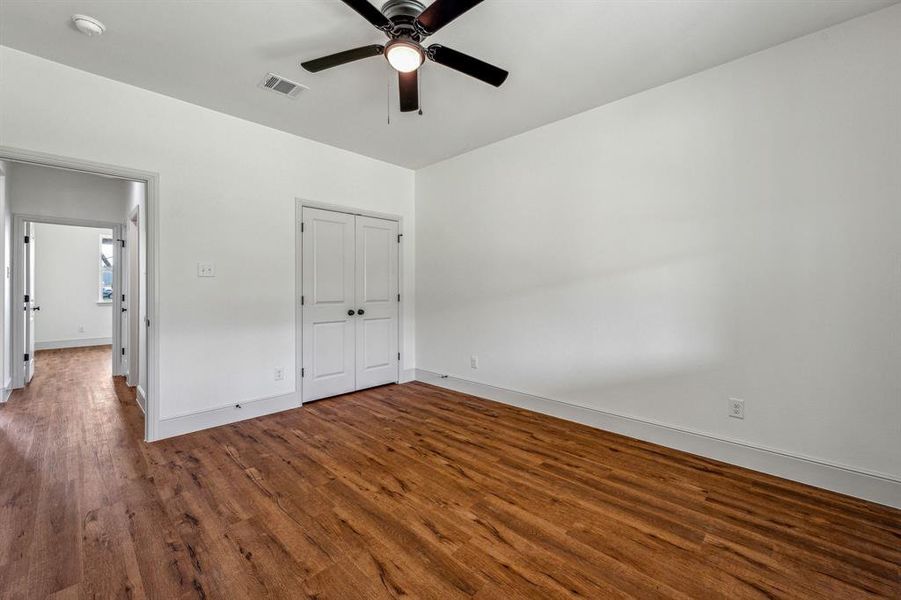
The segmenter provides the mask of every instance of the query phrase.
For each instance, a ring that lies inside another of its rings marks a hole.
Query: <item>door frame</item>
[[[12,343],[12,362],[16,365],[16,357],[24,357],[26,320],[24,311],[16,310],[17,298],[21,299],[25,284],[26,275],[21,267],[24,260],[24,246],[25,224],[50,224],[111,230],[114,241],[121,239],[123,226],[119,223],[69,218],[13,213],[13,247],[11,269],[11,278],[14,287],[12,291],[13,305],[12,309],[14,337]],[[122,253],[120,244],[114,244],[112,315],[112,339],[111,376],[122,375],[121,360],[117,360],[116,350],[122,347],[121,315],[121,299],[123,276]],[[25,383],[24,367],[12,368],[12,388],[17,389],[24,387]]]
[[[21,148],[0,145],[0,160],[52,167],[145,183],[145,235],[143,241],[147,259],[147,267],[145,283],[146,319],[144,325],[147,329],[145,353],[147,358],[147,379],[144,441],[153,441],[157,439],[159,424],[159,287],[159,185],[159,173],[29,150]]]
[[[397,223],[399,236],[404,240],[403,216],[360,209],[347,206],[295,198],[295,353],[296,357],[295,368],[297,406],[303,406],[303,378],[301,374],[303,366],[303,306],[300,301],[303,294],[303,233],[301,229],[304,208],[310,208],[393,221]],[[398,288],[401,299],[398,303],[398,348],[401,358],[397,364],[397,381],[402,382],[403,362],[406,358],[404,338],[404,308],[407,295],[404,291],[404,281],[403,272],[405,243],[401,242],[398,246]]]

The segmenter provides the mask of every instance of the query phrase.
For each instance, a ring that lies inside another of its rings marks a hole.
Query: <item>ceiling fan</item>
[[[427,8],[418,0],[386,0],[380,11],[367,0],[341,0],[387,36],[390,40],[384,45],[374,44],[341,52],[301,63],[305,70],[314,73],[355,61],[380,55],[384,55],[393,68],[398,71],[399,81],[400,108],[402,112],[416,111],[419,107],[418,71],[426,58],[494,86],[499,87],[508,76],[508,72],[478,59],[439,44],[422,47],[423,40],[484,0],[436,0]]]

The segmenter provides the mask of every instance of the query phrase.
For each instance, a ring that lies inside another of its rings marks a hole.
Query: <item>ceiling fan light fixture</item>
[[[402,73],[407,73],[415,71],[421,66],[424,61],[425,56],[424,52],[420,46],[413,42],[402,40],[393,40],[386,45],[385,52],[385,56],[393,68]]]

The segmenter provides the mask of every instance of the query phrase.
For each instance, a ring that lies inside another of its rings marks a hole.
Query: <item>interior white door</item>
[[[302,217],[304,228],[302,247],[302,347],[303,359],[302,400],[308,401],[349,392],[355,390],[355,315],[354,294],[355,272],[355,231],[353,215],[304,207]]]
[[[356,282],[355,291],[357,311],[356,324],[356,390],[398,381],[398,224],[394,221],[361,216],[356,216]]]
[[[123,367],[127,374],[127,384],[134,387],[139,383],[140,329],[140,304],[141,300],[139,255],[140,247],[138,213],[127,222],[126,247],[127,258],[123,260],[121,264],[126,267],[127,273],[122,287],[126,290],[127,312],[121,313],[126,316],[122,324],[127,340]]]
[[[35,248],[36,244],[33,223],[25,222],[25,249],[24,254],[25,294],[24,298],[25,326],[25,334],[24,347],[26,359],[24,365],[24,383],[28,383],[33,379],[35,364],[34,356],[35,336],[35,313],[41,309],[36,303],[34,290],[35,272]]]

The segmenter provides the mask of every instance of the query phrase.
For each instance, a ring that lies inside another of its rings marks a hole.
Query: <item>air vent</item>
[[[279,94],[290,97],[296,97],[304,90],[309,88],[298,83],[291,81],[272,73],[268,73],[259,86]]]

